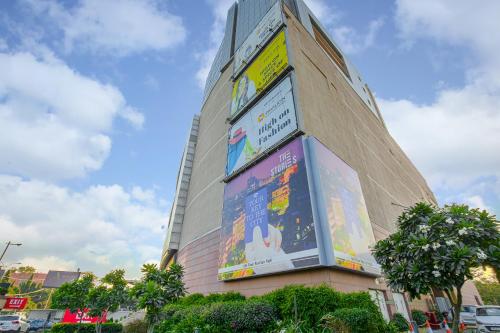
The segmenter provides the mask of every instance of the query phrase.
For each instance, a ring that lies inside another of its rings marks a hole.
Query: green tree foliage
[[[98,318],[98,319],[95,325],[96,333],[101,333],[104,316],[109,312],[116,311],[120,306],[122,304],[126,303],[129,296],[127,289],[127,283],[124,277],[125,271],[120,269],[111,271],[100,280],[101,284],[90,288],[86,297],[86,303],[89,316]]]
[[[52,308],[64,310],[67,309],[73,314],[88,308],[88,295],[91,289],[95,287],[95,281],[96,277],[92,274],[85,274],[84,276],[77,280],[63,284],[53,293],[51,302]],[[79,323],[77,330],[78,333],[82,327],[81,323],[83,318],[81,314]]]
[[[496,282],[477,282],[476,280],[475,284],[480,294],[484,304],[491,305],[500,305],[500,283]]]
[[[462,287],[466,281],[473,278],[473,269],[488,264],[496,270],[500,269],[500,247],[499,224],[497,220],[487,212],[476,209],[472,209],[464,205],[452,205],[441,208],[435,207],[426,203],[419,203],[404,211],[397,221],[398,229],[394,234],[376,244],[373,253],[378,262],[381,266],[390,287],[394,290],[400,292],[408,292],[412,298],[431,293],[432,288],[443,290],[447,295],[454,308],[454,312],[458,314],[462,303]],[[458,332],[459,318],[455,316],[453,323],[454,332]]]
[[[183,270],[182,266],[175,264],[171,265],[167,270],[161,270],[154,264],[144,264],[142,270],[143,276],[140,282],[133,287],[130,294],[137,300],[138,307],[146,310],[146,319],[149,325],[148,332],[152,332],[155,326],[160,320],[161,316],[161,312],[164,306],[177,300],[185,294],[185,288],[182,280],[183,276]]]

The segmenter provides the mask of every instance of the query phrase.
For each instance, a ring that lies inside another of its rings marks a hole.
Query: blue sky
[[[204,80],[222,37],[226,12],[232,2],[227,0],[170,1],[142,0],[103,1],[97,0],[21,0],[0,2],[0,241],[22,241],[24,246],[9,251],[6,263],[19,261],[46,270],[50,268],[93,270],[100,275],[113,267],[125,267],[135,277],[142,262],[158,260],[173,196],[178,165],[192,116],[200,110]],[[343,50],[358,68],[375,93],[389,130],[425,176],[441,203],[459,201],[500,213],[500,39],[495,34],[500,28],[496,15],[500,10],[500,2],[493,0],[483,1],[479,7],[471,1],[431,0],[362,1],[330,0],[308,0],[309,4]]]

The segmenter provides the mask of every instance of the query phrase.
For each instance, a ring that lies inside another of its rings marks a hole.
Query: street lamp
[[[10,241],[8,241],[8,242],[0,257],[0,262],[1,262],[6,252],[10,246],[20,246],[23,244],[19,243],[13,243]]]

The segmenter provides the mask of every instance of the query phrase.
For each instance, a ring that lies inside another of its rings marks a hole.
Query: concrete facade
[[[301,0],[287,2],[283,5],[290,58],[292,62],[296,97],[301,128],[305,135],[314,136],[355,170],[358,174],[376,240],[383,239],[395,230],[395,221],[405,207],[420,201],[437,202],[425,180],[388,132],[371,93],[357,72],[351,72],[351,79],[360,82],[351,82],[330,58],[311,33],[311,23],[303,20],[314,20],[314,15],[307,15],[307,9]],[[207,293],[235,290],[247,295],[261,294],[288,284],[315,285],[325,283],[340,291],[381,290],[386,298],[389,315],[395,312],[392,295],[380,279],[347,271],[329,268],[318,268],[226,282],[217,281],[220,231],[222,217],[224,185],[229,125],[228,118],[231,98],[233,69],[231,59],[223,67],[216,82],[207,94],[200,114],[198,134],[178,247],[175,255],[177,261],[185,267],[185,281],[188,291]],[[474,304],[477,293],[474,287],[468,285],[466,300]],[[424,299],[412,303],[412,308],[428,309],[428,301]]]

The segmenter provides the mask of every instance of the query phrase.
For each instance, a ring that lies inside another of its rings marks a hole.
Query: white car
[[[463,305],[460,312],[460,318],[466,325],[471,326],[475,326],[476,322],[476,317],[475,319],[476,313],[476,309],[477,305]]]
[[[478,306],[476,309],[476,314],[477,332],[480,333],[500,332],[500,306]]]
[[[0,315],[0,332],[27,332],[29,328],[29,326],[28,322],[18,315]]]

